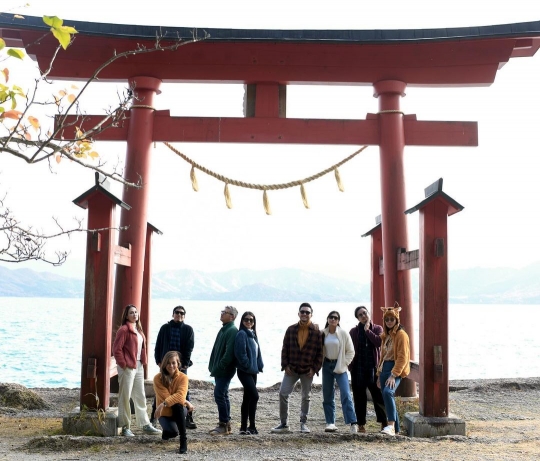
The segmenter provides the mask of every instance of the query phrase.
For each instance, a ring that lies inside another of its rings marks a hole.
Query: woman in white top
[[[340,314],[336,311],[331,311],[328,316],[323,335],[323,355],[322,380],[323,402],[326,424],[325,432],[334,432],[338,430],[335,424],[335,381],[337,381],[340,391],[342,408],[345,424],[350,426],[350,431],[354,433],[358,431],[357,420],[351,396],[347,371],[349,365],[353,359],[355,354],[353,343],[350,334],[339,326]]]

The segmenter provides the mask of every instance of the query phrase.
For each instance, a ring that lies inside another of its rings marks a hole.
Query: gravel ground
[[[450,387],[450,411],[467,422],[467,435],[426,439],[410,438],[405,435],[389,438],[379,434],[373,411],[369,411],[368,434],[350,434],[344,425],[339,405],[337,421],[339,433],[325,433],[320,386],[314,389],[308,424],[313,432],[309,434],[294,433],[282,435],[270,434],[270,429],[278,423],[278,385],[261,390],[257,419],[260,434],[256,436],[238,436],[238,423],[242,393],[241,389],[231,391],[231,398],[234,433],[228,436],[214,437],[207,434],[217,423],[217,412],[212,395],[212,386],[200,381],[190,381],[192,401],[196,407],[195,420],[199,428],[188,432],[188,453],[182,458],[193,460],[214,460],[226,454],[227,458],[237,460],[302,460],[325,459],[338,456],[340,460],[371,460],[377,459],[404,460],[525,460],[540,459],[540,437],[537,431],[540,403],[540,378],[490,380],[452,381]],[[51,408],[44,410],[18,410],[0,407],[0,459],[21,460],[119,460],[127,457],[131,460],[177,459],[178,440],[162,442],[160,438],[143,435],[136,427],[135,438],[78,437],[63,435],[48,435],[60,432],[62,416],[78,404],[78,389],[32,389],[48,403]],[[290,422],[292,429],[297,430],[300,395],[296,391],[291,395],[290,410]]]

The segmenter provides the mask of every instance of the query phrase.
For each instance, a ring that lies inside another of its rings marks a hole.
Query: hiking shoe
[[[228,435],[229,433],[227,427],[227,423],[224,423],[220,422],[216,428],[215,428],[208,433],[213,436],[217,436]]]
[[[351,424],[350,428],[350,432],[353,433],[357,433],[359,432],[358,427],[358,425],[354,423],[352,424]]]
[[[381,433],[390,436],[395,436],[395,430],[393,426],[388,425],[388,426],[381,430]]]
[[[259,434],[257,429],[253,427],[254,428],[249,428],[248,427],[247,432],[252,435],[257,435]]]
[[[126,427],[122,427],[121,435],[127,437],[133,437],[135,436],[132,431],[128,428]]]
[[[300,425],[300,432],[303,433],[310,433],[310,430],[306,424],[307,423],[302,422]],[[336,429],[337,431],[337,428]]]
[[[357,430],[358,433],[365,433],[366,431],[365,426],[363,425],[358,425]]]
[[[143,429],[142,427],[144,433],[150,435],[161,435],[162,433],[162,431],[156,428],[150,424],[143,426]]]
[[[286,424],[281,423],[277,426],[275,427],[270,431],[273,433],[286,433],[290,432],[290,429],[288,425]]]
[[[335,424],[326,424],[325,431],[326,432],[336,432],[338,429]],[[303,432],[302,429],[301,431]]]

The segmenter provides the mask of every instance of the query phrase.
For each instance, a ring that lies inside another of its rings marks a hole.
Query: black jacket
[[[194,347],[194,332],[192,327],[181,321],[180,332],[180,347],[181,361],[181,368],[186,368],[192,365],[190,358]],[[169,350],[171,326],[175,322],[172,320],[160,328],[157,338],[155,348],[154,355],[156,364],[160,364],[164,356]]]

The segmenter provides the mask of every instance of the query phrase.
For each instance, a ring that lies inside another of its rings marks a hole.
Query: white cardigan
[[[354,347],[352,339],[350,335],[347,331],[342,329],[341,327],[337,326],[336,329],[336,335],[338,339],[339,343],[339,348],[338,357],[334,371],[335,373],[340,374],[344,373],[348,370],[348,366],[352,361],[354,357],[355,353]],[[323,330],[325,336],[329,334],[329,326]],[[323,341],[323,358],[326,357],[326,349]]]

